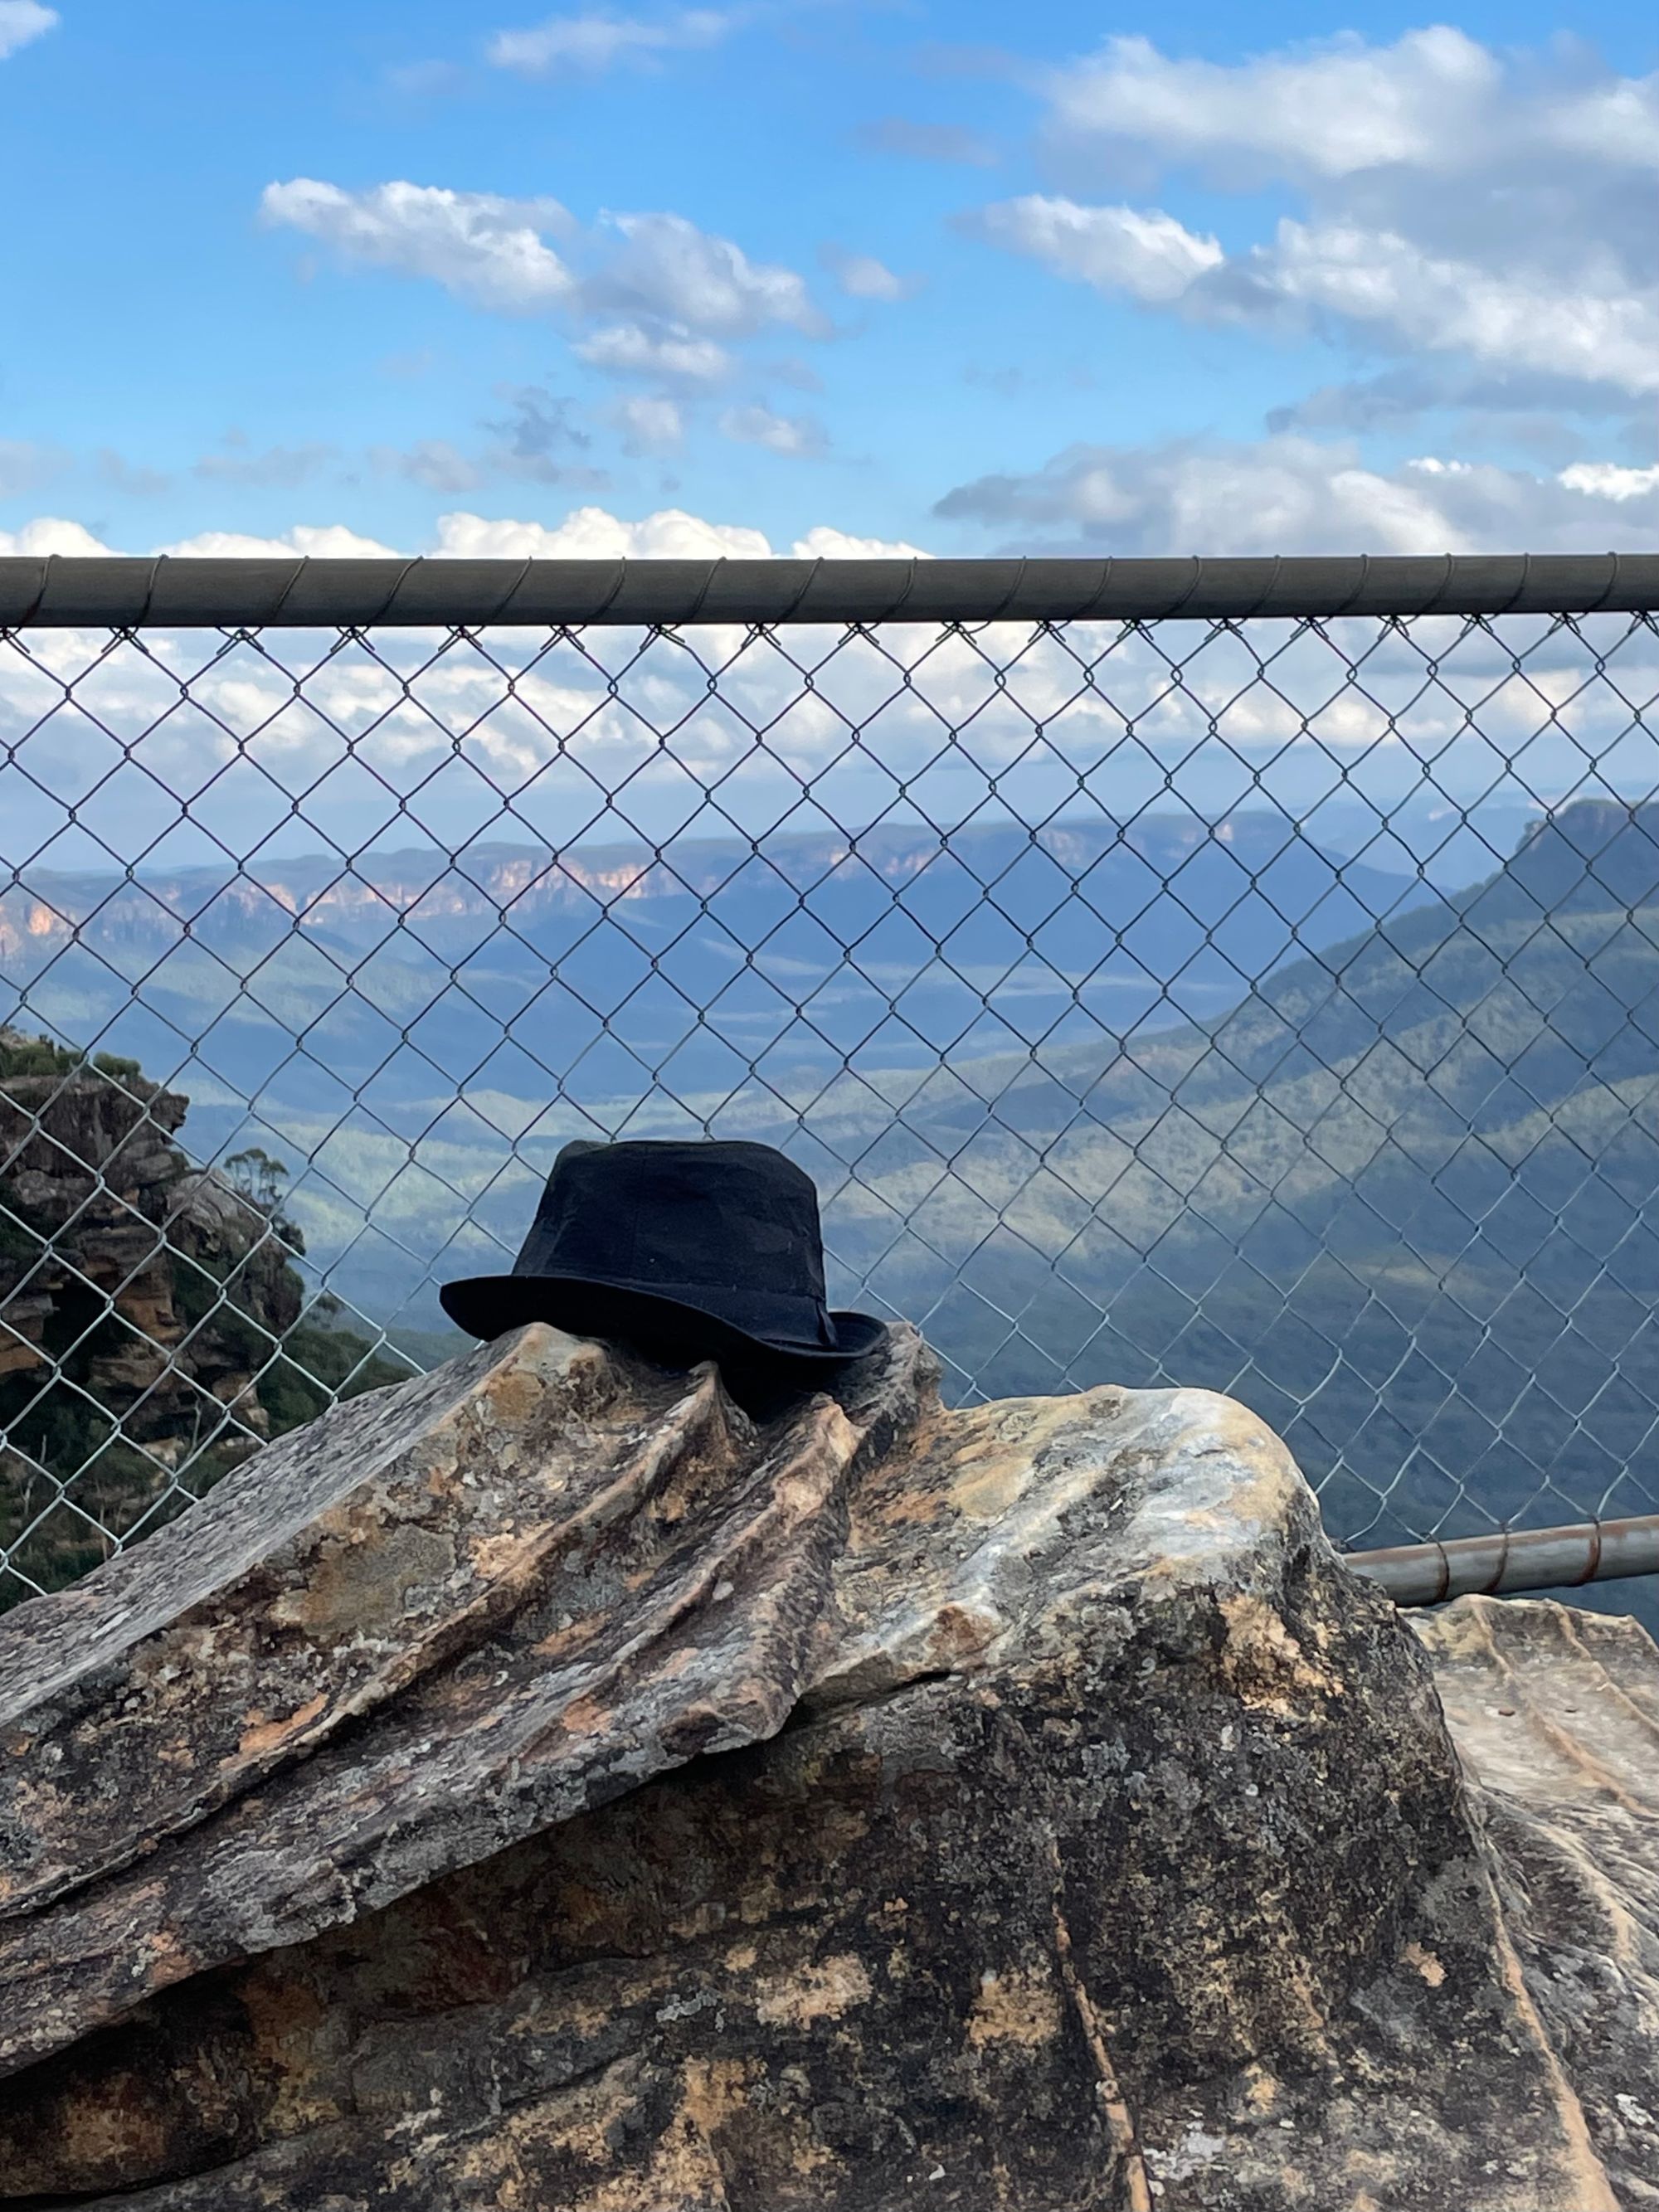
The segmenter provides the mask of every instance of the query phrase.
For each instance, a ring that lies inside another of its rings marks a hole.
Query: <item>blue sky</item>
[[[582,11],[358,0],[351,5],[0,0],[0,163],[9,204],[9,319],[0,361],[0,550],[294,545],[519,552],[837,550],[861,539],[929,550],[1248,551],[1651,544],[1659,541],[1659,38],[1650,9],[1600,9],[1568,40],[1559,9],[1467,7],[1451,22],[1388,9],[1242,11],[1185,4],[1138,13],[787,0]]]

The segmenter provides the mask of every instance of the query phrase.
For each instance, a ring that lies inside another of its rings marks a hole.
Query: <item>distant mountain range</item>
[[[546,1102],[532,1060],[557,1076],[568,1099],[589,1109],[653,1088],[722,1097],[760,1063],[771,1080],[824,1079],[845,1063],[921,1066],[945,1052],[973,1054],[1218,1012],[1274,964],[1434,896],[1425,881],[1325,851],[1263,809],[1212,823],[1154,813],[1131,825],[1064,817],[1033,833],[1010,823],[969,823],[948,837],[915,825],[744,842],[687,841],[665,848],[474,847],[456,859],[425,851],[368,854],[352,867],[314,856],[247,869],[143,872],[132,882],[34,872],[0,896],[0,975],[35,1014],[76,1040],[112,1026],[103,1040],[202,1096],[205,1086],[313,1109],[319,1083],[353,1091],[391,1127],[418,1131],[447,1087],[465,1083]],[[179,1059],[198,1041],[201,1072]]]
[[[1209,822],[1154,812],[1127,826],[1064,816],[1034,836],[1005,823],[744,842],[405,854],[275,863],[237,881],[206,870],[119,880],[35,874],[0,897],[0,1017],[130,1054],[195,1101],[183,1140],[199,1154],[251,1138],[307,1171],[289,1203],[332,1285],[367,1312],[421,1330],[439,1326],[432,1282],[512,1250],[556,1146],[574,1131],[707,1128],[787,1144],[820,1178],[842,1299],[864,1296],[916,1316],[958,1370],[989,1391],[1176,1377],[1236,1389],[1285,1432],[1324,1493],[1334,1532],[1380,1544],[1419,1531],[1646,1510],[1659,1495],[1659,808],[1586,801],[1529,823],[1521,811],[1376,843],[1365,809],[1321,817],[1319,844],[1266,806]]]

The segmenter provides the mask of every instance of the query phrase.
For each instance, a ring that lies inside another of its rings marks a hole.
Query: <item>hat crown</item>
[[[836,1339],[826,1301],[817,1190],[805,1173],[774,1148],[750,1141],[625,1139],[608,1144],[577,1139],[559,1153],[513,1272],[515,1276],[574,1278],[674,1299],[738,1322],[763,1320],[768,1333],[810,1348],[833,1345]]]
[[[817,1189],[804,1171],[772,1147],[748,1141],[625,1139],[605,1145],[577,1140],[556,1159],[539,1212],[514,1272],[539,1273],[550,1268],[590,1273],[644,1287],[760,1292],[812,1299],[821,1309],[825,1296]]]

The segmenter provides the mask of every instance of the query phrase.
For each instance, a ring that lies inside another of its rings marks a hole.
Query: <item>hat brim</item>
[[[441,1285],[439,1300],[447,1316],[464,1331],[485,1341],[533,1322],[544,1322],[573,1334],[605,1339],[641,1340],[648,1346],[684,1347],[690,1358],[714,1357],[821,1366],[844,1364],[876,1349],[886,1339],[886,1324],[872,1316],[837,1310],[829,1316],[837,1341],[831,1347],[757,1334],[689,1302],[586,1278],[544,1273],[534,1275],[506,1274],[465,1279]]]

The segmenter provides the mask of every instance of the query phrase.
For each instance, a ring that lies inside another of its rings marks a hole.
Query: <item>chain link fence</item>
[[[61,1584],[186,1505],[231,1464],[331,1401],[450,1355],[436,1284],[510,1261],[555,1151],[571,1135],[738,1134],[783,1146],[823,1194],[833,1302],[913,1318],[937,1346],[952,1395],[1198,1382],[1238,1395],[1288,1438],[1341,1543],[1370,1547],[1659,1510],[1659,562],[1575,562],[468,563],[0,562],[0,1603]]]

